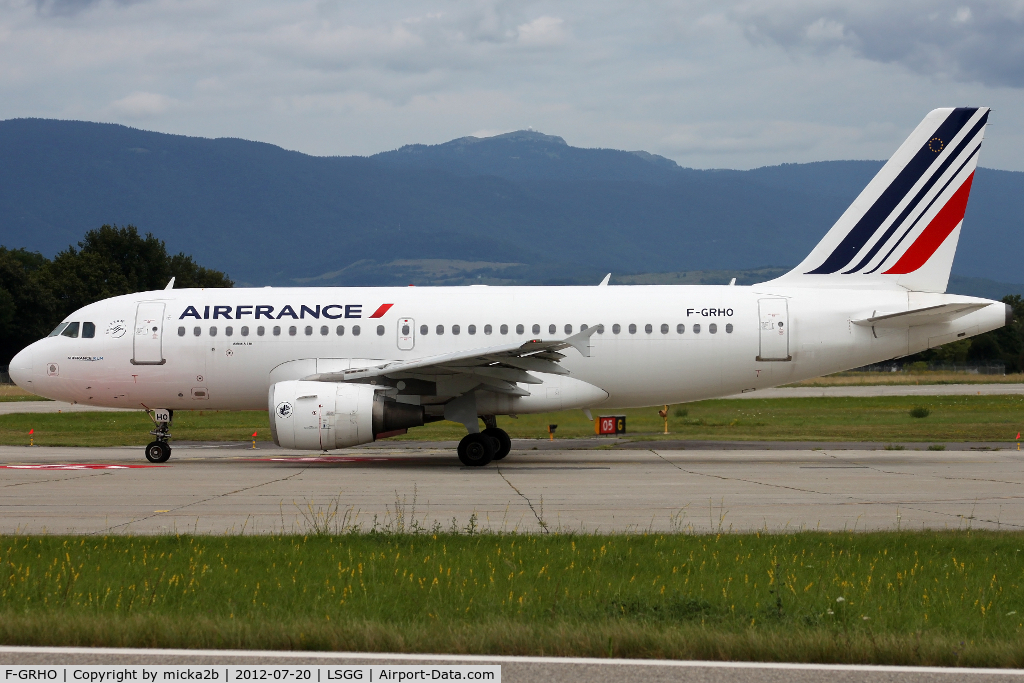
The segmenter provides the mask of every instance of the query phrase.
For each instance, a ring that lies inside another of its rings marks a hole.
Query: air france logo
[[[312,307],[305,305],[296,306],[286,305],[278,309],[272,305],[204,306],[201,315],[196,306],[187,306],[183,313],[179,316],[179,320],[189,317],[199,320],[221,319],[240,320],[250,317],[256,319],[279,320],[283,318],[300,319],[312,318],[317,319],[363,318],[363,304],[333,304],[322,306],[318,304]],[[379,306],[368,318],[382,318],[394,304],[387,303]]]
[[[293,411],[293,405],[289,402],[285,401],[278,404],[276,408],[276,414],[281,418],[288,418],[292,415]]]

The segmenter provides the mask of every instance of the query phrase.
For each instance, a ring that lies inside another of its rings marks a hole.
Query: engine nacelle
[[[274,442],[284,448],[306,450],[328,450],[347,447],[374,441],[378,434],[397,431],[424,424],[424,412],[421,406],[397,402],[379,393],[380,387],[362,384],[336,383],[294,380],[278,382],[270,387],[268,401],[270,424]]]

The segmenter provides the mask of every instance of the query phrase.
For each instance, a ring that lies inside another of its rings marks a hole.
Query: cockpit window
[[[94,323],[90,322],[84,322],[82,326],[82,338],[95,338],[95,327]]]
[[[72,322],[61,332],[61,336],[73,338],[77,338],[79,335],[79,331],[80,323],[76,322]]]
[[[68,326],[69,323],[65,322],[61,322],[47,337],[54,337],[60,335],[64,328]]]

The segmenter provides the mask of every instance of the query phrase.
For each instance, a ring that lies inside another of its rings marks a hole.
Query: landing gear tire
[[[171,454],[171,447],[166,442],[154,441],[146,447],[145,452],[147,460],[152,463],[162,463],[167,461]]]
[[[484,466],[490,463],[494,457],[495,451],[494,444],[495,438],[481,433],[467,434],[460,442],[458,448],[458,455],[461,462],[466,466],[477,467]]]
[[[498,443],[492,460],[500,460],[504,458],[509,454],[512,445],[509,435],[502,429],[496,427],[483,430],[482,434],[495,439]]]

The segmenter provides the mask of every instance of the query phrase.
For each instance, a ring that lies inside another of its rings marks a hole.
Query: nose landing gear
[[[170,428],[173,417],[173,410],[147,410],[147,413],[157,427],[149,433],[155,436],[156,440],[147,445],[145,449],[145,454],[148,461],[154,463],[162,463],[167,461],[171,454],[171,448],[168,442],[171,437]]]

